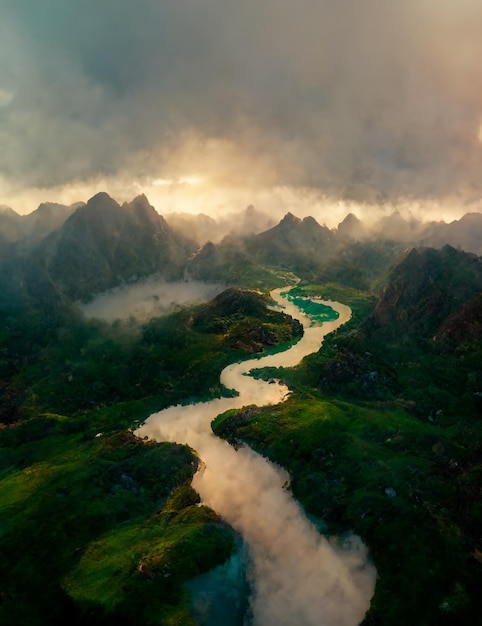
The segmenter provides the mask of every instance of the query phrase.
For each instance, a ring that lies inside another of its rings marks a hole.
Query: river
[[[250,585],[253,591],[250,601],[253,626],[357,626],[363,619],[374,591],[376,572],[367,557],[367,549],[354,534],[343,542],[331,542],[322,536],[284,486],[289,478],[286,472],[245,446],[237,450],[213,434],[210,425],[214,418],[224,411],[252,404],[263,405],[276,404],[286,399],[289,391],[283,384],[258,380],[246,375],[251,369],[268,366],[294,366],[305,356],[318,350],[325,336],[350,319],[351,308],[337,302],[320,302],[333,308],[339,315],[337,320],[316,325],[297,307],[281,295],[282,290],[275,290],[270,294],[283,310],[301,321],[305,332],[299,342],[284,352],[248,360],[226,367],[221,374],[221,382],[228,388],[237,390],[240,395],[230,398],[221,398],[202,403],[172,406],[150,416],[136,432],[138,436],[187,444],[197,451],[204,464],[202,469],[194,475],[193,485],[204,503],[213,509],[241,534],[248,548],[252,564]]]

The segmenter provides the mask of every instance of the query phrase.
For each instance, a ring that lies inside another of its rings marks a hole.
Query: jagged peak
[[[214,258],[216,251],[216,247],[214,243],[210,241],[208,241],[197,250],[189,257],[189,261],[198,260],[196,261],[210,259]]]
[[[148,199],[145,194],[140,194],[133,199],[130,203],[124,203],[123,208],[130,212],[135,214],[137,218],[142,221],[146,220],[157,227],[165,231],[170,230],[170,226],[163,216],[158,213],[154,207],[150,204]]]
[[[320,229],[321,228],[326,228],[325,226],[321,226],[317,220],[313,217],[312,216],[308,216],[304,218],[303,219],[301,223],[305,226],[307,226]]]
[[[99,192],[93,196],[88,200],[87,204],[92,204],[102,202],[109,202],[117,204],[117,202],[106,192],[102,191],[100,192]]]
[[[279,226],[292,226],[300,224],[302,220],[294,215],[290,212],[288,212],[282,219],[279,223]]]
[[[144,193],[138,195],[129,203],[123,203],[129,206],[138,206],[151,207],[151,205],[147,197]]]
[[[338,228],[343,225],[355,225],[362,224],[361,220],[354,214],[350,213],[345,216],[345,218],[338,224]]]
[[[110,215],[120,212],[121,207],[110,195],[105,192],[99,192],[90,198],[87,203],[83,203],[75,209],[67,219],[62,227],[62,231],[70,233],[72,229],[76,229],[79,223],[85,222],[85,220],[96,227],[101,227],[102,223],[106,228],[106,220],[108,220]]]
[[[92,218],[97,215],[102,215],[102,213],[112,211],[118,211],[121,207],[107,192],[99,192],[90,198],[87,203],[83,204],[76,209],[69,218],[66,223],[69,223],[73,218],[74,221],[83,216],[87,217],[88,216]]]

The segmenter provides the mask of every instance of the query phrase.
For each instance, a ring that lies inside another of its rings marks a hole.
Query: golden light
[[[195,186],[202,184],[204,181],[203,177],[197,176],[186,176],[178,178],[178,183],[182,185]]]

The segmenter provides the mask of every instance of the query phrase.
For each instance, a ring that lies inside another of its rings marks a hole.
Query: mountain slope
[[[85,300],[94,294],[157,272],[168,280],[181,277],[187,258],[195,249],[195,244],[172,230],[165,221],[148,202],[145,196],[139,196],[130,203],[121,206],[105,193],[99,193],[75,211],[59,230],[48,237],[39,247],[34,256],[35,260],[43,265],[55,284],[72,299]]]
[[[286,265],[298,268],[313,268],[321,261],[333,253],[336,243],[335,235],[327,228],[318,224],[314,218],[308,216],[302,220],[289,212],[276,226],[247,240],[247,249],[259,262],[271,265]]]
[[[387,285],[366,325],[389,335],[408,333],[412,336],[416,335],[433,336],[446,317],[462,305],[475,297],[478,292],[482,291],[482,259],[475,255],[463,252],[446,245],[440,250],[428,248],[417,248],[410,250],[391,272]]]

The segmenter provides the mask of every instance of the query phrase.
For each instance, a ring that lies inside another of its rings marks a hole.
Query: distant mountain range
[[[452,223],[407,221],[398,213],[383,218],[370,229],[352,213],[333,230],[321,225],[312,217],[299,218],[289,212],[278,224],[272,225],[269,216],[250,206],[232,224],[203,215],[176,214],[164,219],[143,195],[121,205],[105,193],[99,193],[86,202],[68,206],[46,202],[30,215],[20,216],[8,207],[0,207],[0,278],[4,301],[26,294],[34,294],[48,300],[55,296],[84,301],[101,292],[152,275],[172,280],[188,277],[230,284],[240,284],[240,272],[252,274],[262,268],[278,271],[290,271],[304,279],[322,282],[337,281],[353,287],[368,288],[392,266],[408,247],[419,246],[440,248],[447,244],[467,252],[482,254],[482,214],[471,213]]]
[[[23,242],[24,245],[31,244],[38,242],[48,234],[60,228],[69,216],[80,207],[85,204],[81,202],[75,203],[69,206],[50,202],[40,204],[36,210],[26,215],[20,215],[8,206],[0,206],[0,242],[9,243]]]

